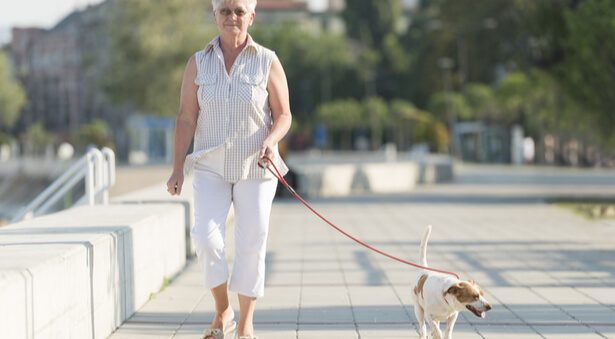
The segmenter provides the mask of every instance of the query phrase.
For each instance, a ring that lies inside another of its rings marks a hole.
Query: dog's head
[[[484,292],[478,284],[472,280],[464,281],[457,283],[449,288],[446,293],[454,297],[453,300],[462,305],[478,317],[484,318],[487,311],[491,310],[491,306],[488,301],[484,297]]]

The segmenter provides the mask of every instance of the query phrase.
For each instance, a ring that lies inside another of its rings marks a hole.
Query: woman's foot
[[[234,318],[234,313],[230,305],[225,311],[220,314],[215,315],[210,326],[210,329],[220,329],[222,333],[227,333],[229,330],[233,331],[233,328],[227,328],[230,326],[235,327],[233,320]],[[215,335],[211,334],[212,335],[207,335],[202,338],[205,339],[217,339]]]
[[[238,327],[237,333],[237,337],[240,339],[250,339],[254,338],[253,333],[253,327],[251,326],[247,326],[243,327]]]

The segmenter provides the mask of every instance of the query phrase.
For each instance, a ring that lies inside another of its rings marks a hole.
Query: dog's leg
[[[432,337],[434,339],[442,339],[442,333],[439,326],[439,321],[433,320],[431,316],[427,315],[426,318],[429,325],[430,325]]]
[[[416,301],[414,308],[415,315],[418,323],[418,328],[420,339],[425,339],[427,338],[425,321],[424,310]]]
[[[444,334],[444,339],[452,339],[452,335],[453,329],[455,325],[459,313],[458,312],[454,312],[447,320],[447,327]]]

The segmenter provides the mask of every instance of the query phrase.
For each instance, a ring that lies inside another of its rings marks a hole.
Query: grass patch
[[[588,198],[582,199],[553,199],[548,202],[557,206],[573,211],[575,213],[590,219],[615,219],[615,199],[601,198],[596,198],[594,199]]]
[[[154,293],[150,293],[149,298],[148,300],[152,300],[155,296],[163,291],[168,287],[170,283],[170,279],[169,278],[165,276],[163,279],[163,281],[161,287],[158,292]]]

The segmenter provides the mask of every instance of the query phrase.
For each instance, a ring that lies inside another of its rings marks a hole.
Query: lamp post
[[[451,98],[452,88],[451,75],[451,71],[454,64],[453,60],[447,57],[443,57],[438,60],[438,65],[443,73],[443,82],[444,90],[446,94],[446,117],[448,122],[449,132],[449,143],[450,151],[451,155],[456,156],[457,154],[457,140],[454,129],[455,125],[455,113],[452,105]]]

